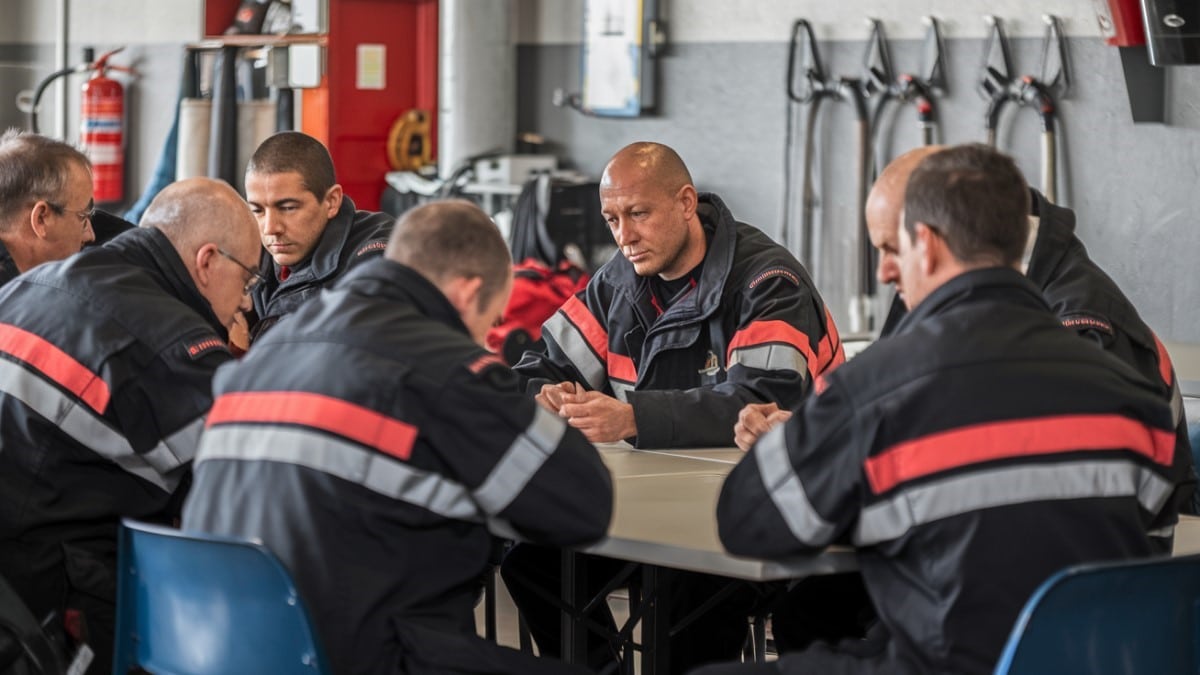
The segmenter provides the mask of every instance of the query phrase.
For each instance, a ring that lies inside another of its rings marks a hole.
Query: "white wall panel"
[[[670,41],[677,43],[754,42],[787,41],[793,20],[806,17],[812,23],[820,39],[862,40],[866,32],[865,18],[874,17],[884,20],[889,37],[894,39],[921,38],[924,30],[919,17],[932,14],[943,22],[947,38],[976,38],[985,36],[987,30],[981,15],[991,12],[1003,19],[1010,37],[1041,36],[1045,30],[1040,15],[1051,12],[1063,19],[1065,33],[1072,36],[1094,37],[1099,35],[1092,0],[1042,0],[1036,3],[1025,0],[881,0],[798,1],[793,0],[661,0],[668,23]],[[575,44],[580,42],[584,0],[519,0],[519,42],[526,44]]]

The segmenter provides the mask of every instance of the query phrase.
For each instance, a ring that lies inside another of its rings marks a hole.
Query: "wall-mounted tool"
[[[920,70],[916,74],[906,73],[895,76],[882,21],[873,18],[867,20],[872,29],[864,56],[865,82],[868,95],[880,95],[871,116],[872,143],[875,150],[875,172],[885,166],[890,159],[888,152],[890,145],[892,117],[884,121],[890,103],[912,104],[915,109],[923,145],[931,145],[938,142],[938,118],[934,94],[946,92],[945,63],[945,50],[939,23],[933,16],[925,16],[922,20],[926,27]]]
[[[1025,75],[1019,78],[1012,78],[1011,57],[1007,39],[1000,20],[990,15],[984,18],[991,28],[985,49],[978,89],[988,103],[985,115],[985,125],[987,144],[997,146],[997,131],[1002,110],[1010,103],[1038,110],[1042,125],[1042,191],[1051,202],[1057,202],[1058,165],[1056,130],[1058,112],[1057,101],[1065,97],[1070,87],[1070,76],[1066,48],[1059,19],[1050,15],[1042,16],[1047,28],[1043,44],[1040,76]]]
[[[866,229],[864,210],[870,164],[870,124],[863,82],[856,78],[840,77],[835,80],[826,77],[811,25],[806,19],[795,21],[792,29],[787,70],[788,124],[785,146],[785,223],[782,240],[783,245],[791,249],[787,215],[791,213],[792,201],[791,192],[795,117],[800,106],[808,106],[804,143],[801,218],[794,249],[814,280],[821,279],[823,227],[813,221],[817,201],[814,186],[814,160],[821,102],[827,100],[851,104],[855,114],[857,133],[857,180],[855,198],[857,255],[855,281],[849,302],[849,332],[856,333],[871,330],[870,299],[874,284],[873,267],[871,261],[872,251]]]

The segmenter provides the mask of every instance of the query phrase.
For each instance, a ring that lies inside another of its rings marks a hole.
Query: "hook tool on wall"
[[[1002,110],[1010,103],[1038,110],[1042,126],[1042,163],[1041,190],[1050,202],[1057,203],[1058,163],[1056,129],[1058,114],[1057,101],[1065,97],[1070,88],[1070,74],[1065,44],[1059,19],[1050,15],[1042,16],[1047,27],[1042,49],[1042,60],[1039,76],[1026,75],[1019,78],[1012,77],[1011,56],[1008,40],[1000,20],[988,14],[985,19],[991,28],[985,49],[978,89],[988,103],[985,115],[985,125],[987,144],[997,147],[997,131]]]

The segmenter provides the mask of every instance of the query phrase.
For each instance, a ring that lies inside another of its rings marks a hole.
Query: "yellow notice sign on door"
[[[364,90],[381,90],[385,88],[385,78],[386,46],[382,44],[358,44],[357,49],[356,88]]]

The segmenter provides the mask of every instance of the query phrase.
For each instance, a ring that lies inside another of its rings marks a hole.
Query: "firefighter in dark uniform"
[[[1157,386],[1177,417],[1177,434],[1186,438],[1186,421],[1183,417],[1181,393],[1165,348],[1110,277],[1091,260],[1075,233],[1075,213],[1049,203],[1039,192],[1031,189],[1030,228],[1020,266],[1065,326],[1125,362]],[[775,606],[774,636],[781,651],[803,648],[814,639],[835,640],[862,635],[873,614],[859,575],[855,573],[800,581],[788,598]],[[872,190],[866,206],[868,227],[880,255],[877,275],[880,283],[894,283],[901,277],[896,258],[905,187],[911,173],[921,160],[943,148],[929,145],[901,155],[883,171]],[[749,406],[741,413],[736,435],[739,448],[748,449],[759,436],[791,414],[771,406]],[[896,297],[880,337],[889,336],[907,311],[902,300]],[[1155,541],[1163,552],[1171,551],[1171,529],[1155,533]],[[1182,510],[1197,512],[1194,503],[1181,505]]]
[[[892,333],[822,380],[813,396],[785,423],[764,434],[724,483],[717,514],[721,540],[732,553],[771,558],[801,555],[838,542],[856,546],[862,573],[881,620],[866,638],[833,646],[821,643],[772,663],[711,666],[698,673],[991,673],[1019,611],[1033,590],[1055,571],[1075,563],[1150,556],[1155,550],[1148,532],[1174,524],[1180,483],[1186,471],[1171,412],[1155,386],[1127,365],[1099,349],[1081,349],[1078,338],[1064,330],[1039,290],[1018,270],[1028,231],[1029,190],[1012,160],[984,145],[946,149],[923,160],[907,183],[903,225],[894,259],[898,270],[897,289],[910,311]]]
[[[94,209],[91,163],[83,153],[68,144],[33,133],[11,129],[0,135],[0,285],[7,283],[19,274],[47,261],[60,260],[80,251],[83,246],[95,239],[91,219]]]
[[[600,185],[601,206],[620,251],[542,327],[545,353],[528,353],[515,370],[529,378],[538,399],[596,442],[627,440],[648,448],[730,446],[737,412],[750,402],[776,401],[785,406],[798,405],[818,376],[845,360],[831,316],[802,266],[785,250],[755,228],[736,221],[719,196],[697,192],[685,164],[671,148],[653,143],[635,143],[619,151],[606,166]],[[543,653],[557,653],[559,613],[538,590],[557,588],[557,552],[519,544],[502,566],[505,580]],[[747,594],[737,593],[680,632],[670,645],[672,671],[739,653],[746,631]],[[679,620],[716,592],[726,581],[704,575],[680,573],[672,587]],[[598,591],[618,568],[612,561],[592,558],[588,577]],[[598,669],[613,659],[606,645],[591,635],[589,664]],[[593,619],[611,626],[611,616],[602,602]]]
[[[106,673],[112,664],[117,528],[122,517],[166,524],[176,521],[202,424],[211,403],[211,377],[216,368],[231,358],[225,339],[234,314],[249,307],[248,289],[258,277],[252,268],[261,251],[254,221],[241,197],[224,182],[198,178],[173,184],[158,195],[143,217],[142,226],[64,261],[44,264],[5,285],[0,295],[0,569],[40,620],[55,611],[59,627],[66,620],[73,638],[87,642],[96,655],[89,673]]]
[[[394,218],[386,214],[356,210],[353,202],[336,182],[333,163],[327,149],[315,138],[299,132],[289,131],[273,135],[258,147],[248,163],[245,178],[246,197],[257,219],[265,252],[263,263],[266,280],[253,295],[254,315],[251,319],[250,338],[255,339],[281,319],[357,265],[381,255],[385,249]]]
[[[359,267],[258,341],[242,361],[219,372],[215,384],[216,401],[199,450],[194,483],[184,511],[184,529],[259,539],[284,561],[313,614],[317,630],[336,673],[527,673],[575,671],[565,665],[496,646],[475,636],[473,609],[484,573],[490,573],[494,540],[489,528],[546,544],[573,545],[593,542],[605,534],[612,509],[611,480],[594,447],[578,432],[526,396],[516,375],[482,344],[511,291],[511,264],[504,240],[485,213],[465,201],[418,206],[399,220],[384,258]]]

